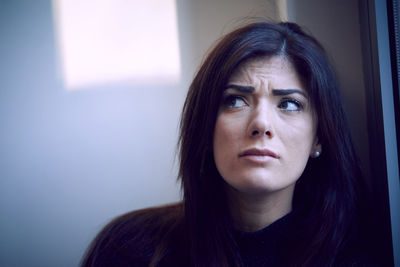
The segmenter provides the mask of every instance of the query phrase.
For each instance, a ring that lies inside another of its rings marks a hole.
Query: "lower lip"
[[[246,160],[254,163],[263,164],[268,162],[274,159],[276,159],[275,158],[271,156],[257,155],[248,155],[240,157]]]

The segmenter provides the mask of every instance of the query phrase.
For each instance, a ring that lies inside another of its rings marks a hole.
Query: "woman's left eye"
[[[293,99],[285,99],[283,100],[282,100],[278,107],[283,110],[293,112],[297,111],[301,111],[303,109],[303,105],[298,101]]]

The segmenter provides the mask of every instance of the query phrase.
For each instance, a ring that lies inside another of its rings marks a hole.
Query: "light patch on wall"
[[[128,81],[174,83],[180,80],[180,62],[176,5],[175,0],[53,0],[53,6],[59,55],[62,64],[61,68],[64,84],[67,89],[77,89],[106,83],[123,82]]]

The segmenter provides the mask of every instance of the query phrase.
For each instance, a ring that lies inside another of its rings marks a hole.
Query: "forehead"
[[[252,82],[255,78],[259,79],[278,80],[279,82],[283,82],[294,83],[298,85],[303,85],[301,78],[298,74],[293,64],[287,58],[280,56],[274,56],[272,57],[264,57],[252,59],[246,61],[240,64],[233,73],[228,82]]]

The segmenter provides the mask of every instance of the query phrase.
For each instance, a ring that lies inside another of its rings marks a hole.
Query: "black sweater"
[[[253,267],[260,266],[282,266],[282,259],[285,255],[285,245],[288,240],[288,234],[296,224],[296,214],[290,213],[261,230],[254,232],[245,232],[237,230],[233,230],[233,236],[236,243],[243,266]]]
[[[103,229],[92,243],[81,266],[149,266],[157,247],[164,238],[168,236],[169,244],[164,250],[161,262],[158,266],[188,266],[187,259],[189,253],[187,244],[183,240],[182,226],[181,206],[175,205],[166,207],[150,209],[129,213],[114,220]],[[252,232],[245,232],[237,230],[232,230],[232,236],[235,243],[237,254],[242,266],[250,267],[271,266],[283,266],[283,262],[290,256],[287,247],[288,243],[293,239],[293,233],[297,231],[297,224],[301,217],[293,211],[260,231]],[[340,264],[334,266],[375,266],[358,254],[352,256]]]

